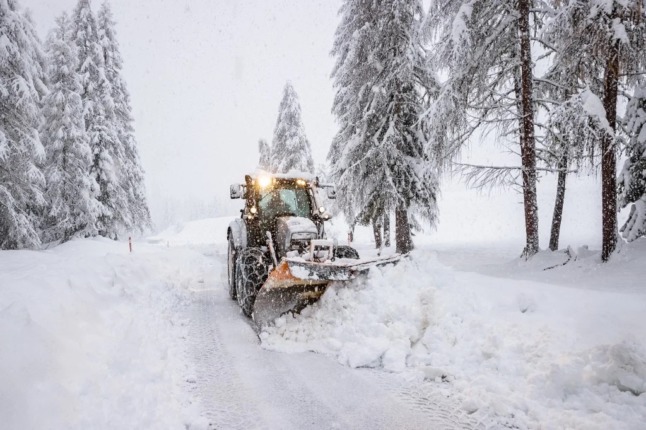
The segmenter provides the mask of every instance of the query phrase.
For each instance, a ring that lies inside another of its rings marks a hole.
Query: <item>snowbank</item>
[[[73,241],[47,251],[0,251],[0,413],[2,428],[13,429],[184,428],[187,422],[198,422],[185,387],[185,377],[192,372],[187,364],[181,339],[185,334],[185,322],[179,319],[176,310],[186,299],[175,281],[187,278],[177,272],[186,271],[192,256],[181,249],[162,252],[136,244],[135,253],[129,255],[127,243],[96,239]]]
[[[170,246],[205,245],[226,244],[226,233],[228,225],[236,217],[218,217],[192,221],[175,225],[154,236],[148,238],[148,242]]]
[[[485,417],[497,417],[499,424],[530,428],[643,429],[646,415],[646,343],[642,333],[646,323],[646,290],[616,293],[611,282],[605,291],[562,287],[529,280],[516,280],[455,271],[439,263],[434,253],[419,251],[411,261],[404,261],[394,268],[372,271],[366,280],[344,287],[332,286],[318,303],[298,315],[279,318],[274,326],[261,333],[262,345],[268,349],[287,352],[315,351],[336,357],[341,363],[354,367],[380,367],[390,371],[402,372],[431,381],[461,399],[464,410]],[[629,270],[635,283],[644,284],[636,261]],[[602,267],[597,263],[597,274],[607,269],[606,278],[612,280],[613,266]]]

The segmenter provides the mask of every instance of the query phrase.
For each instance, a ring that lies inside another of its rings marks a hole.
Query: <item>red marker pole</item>
[[[129,250],[131,254],[132,252],[132,241],[131,237],[128,238],[129,242]]]

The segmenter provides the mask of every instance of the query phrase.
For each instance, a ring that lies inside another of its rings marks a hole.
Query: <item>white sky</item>
[[[284,84],[288,79],[292,82],[300,98],[305,129],[311,143],[316,164],[324,161],[336,127],[331,111],[333,92],[330,77],[334,59],[330,56],[340,0],[304,1],[276,0],[237,1],[224,0],[111,0],[124,64],[124,75],[131,94],[135,120],[136,136],[147,177],[147,186],[153,208],[159,199],[193,197],[211,200],[215,196],[228,198],[228,183],[240,182],[245,172],[254,169],[258,161],[257,144],[260,137],[271,141]],[[73,10],[77,0],[19,0],[20,4],[29,9],[43,41],[60,13]],[[102,1],[92,0],[93,11],[98,11]]]

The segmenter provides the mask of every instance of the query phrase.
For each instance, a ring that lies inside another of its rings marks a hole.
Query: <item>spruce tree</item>
[[[42,122],[41,100],[47,90],[43,68],[45,61],[42,51],[31,21],[21,14],[16,0],[6,0],[0,3],[0,78],[0,161],[0,249],[13,249],[38,246],[40,242],[39,233],[39,213],[45,202],[43,196],[44,176],[39,166],[45,156],[38,132],[38,128]]]
[[[421,1],[375,1],[347,0],[341,8],[341,22],[337,29],[332,53],[337,59],[332,75],[336,92],[333,109],[341,128],[334,139],[328,155],[333,177],[339,188],[340,206],[351,223],[363,220],[374,220],[394,209],[396,216],[396,246],[398,252],[409,252],[413,246],[410,233],[411,213],[421,213],[432,225],[436,221],[437,213],[436,197],[438,184],[435,164],[425,150],[429,135],[429,122],[425,113],[437,88],[437,81],[429,71],[425,51],[419,41],[420,21],[423,13]]]
[[[50,93],[44,98],[44,112],[45,120],[41,133],[46,155],[45,169],[47,206],[43,236],[46,241],[60,240],[65,241],[75,237],[91,236],[96,234],[96,222],[99,208],[96,198],[98,186],[90,173],[92,158],[88,136],[85,131],[83,113],[83,106],[80,94],[82,87],[76,71],[78,67],[76,46],[71,40],[71,24],[68,15],[64,14],[56,20],[57,28],[51,33],[48,41]]]
[[[145,192],[144,173],[138,153],[134,132],[132,109],[130,103],[130,97],[126,83],[122,76],[123,61],[120,52],[116,35],[115,24],[109,4],[104,1],[98,14],[97,20],[99,41],[102,48],[105,76],[110,85],[114,111],[112,119],[114,131],[117,139],[115,145],[118,149],[114,151],[115,163],[119,165],[119,192],[125,195],[126,206],[120,209],[121,215],[118,216],[126,228],[135,228],[141,231],[151,225],[151,221]]]
[[[122,165],[120,161],[124,156],[124,150],[119,141],[115,125],[115,107],[110,83],[106,77],[103,51],[99,41],[96,20],[91,10],[89,0],[79,0],[73,14],[73,38],[78,48],[79,62],[78,72],[80,76],[83,89],[81,94],[83,105],[86,132],[88,133],[93,157],[92,161],[91,172],[99,186],[98,200],[101,208],[97,221],[97,229],[99,234],[106,237],[117,238],[119,233],[127,224],[128,216],[124,211],[128,209],[127,200],[120,181]]]
[[[628,158],[625,162],[618,181],[619,187],[619,206],[623,208],[631,205],[629,217],[621,229],[623,236],[626,240],[631,241],[646,235],[646,83],[643,82],[641,86],[637,88],[634,95],[628,102],[625,118],[626,129],[628,134],[627,154]]]
[[[298,97],[291,83],[287,82],[284,89],[274,133],[271,150],[271,170],[276,173],[286,173],[293,171],[314,173],[314,166],[310,144],[306,136],[302,122],[301,113],[301,109]]]

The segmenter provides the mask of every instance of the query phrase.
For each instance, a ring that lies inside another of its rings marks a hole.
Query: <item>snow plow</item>
[[[244,184],[231,184],[230,193],[231,199],[245,199],[245,206],[241,211],[241,217],[232,221],[227,230],[228,248],[227,262],[229,296],[238,302],[244,314],[252,319],[260,327],[271,323],[282,314],[289,312],[299,312],[306,306],[318,300],[331,283],[346,283],[367,272],[371,267],[395,263],[401,258],[397,255],[385,258],[369,259],[360,259],[357,251],[350,246],[338,245],[326,238],[325,223],[332,217],[319,202],[319,191],[325,189],[330,200],[336,197],[334,186],[322,184],[317,179],[306,175],[272,175],[261,173],[257,175],[246,175]]]

